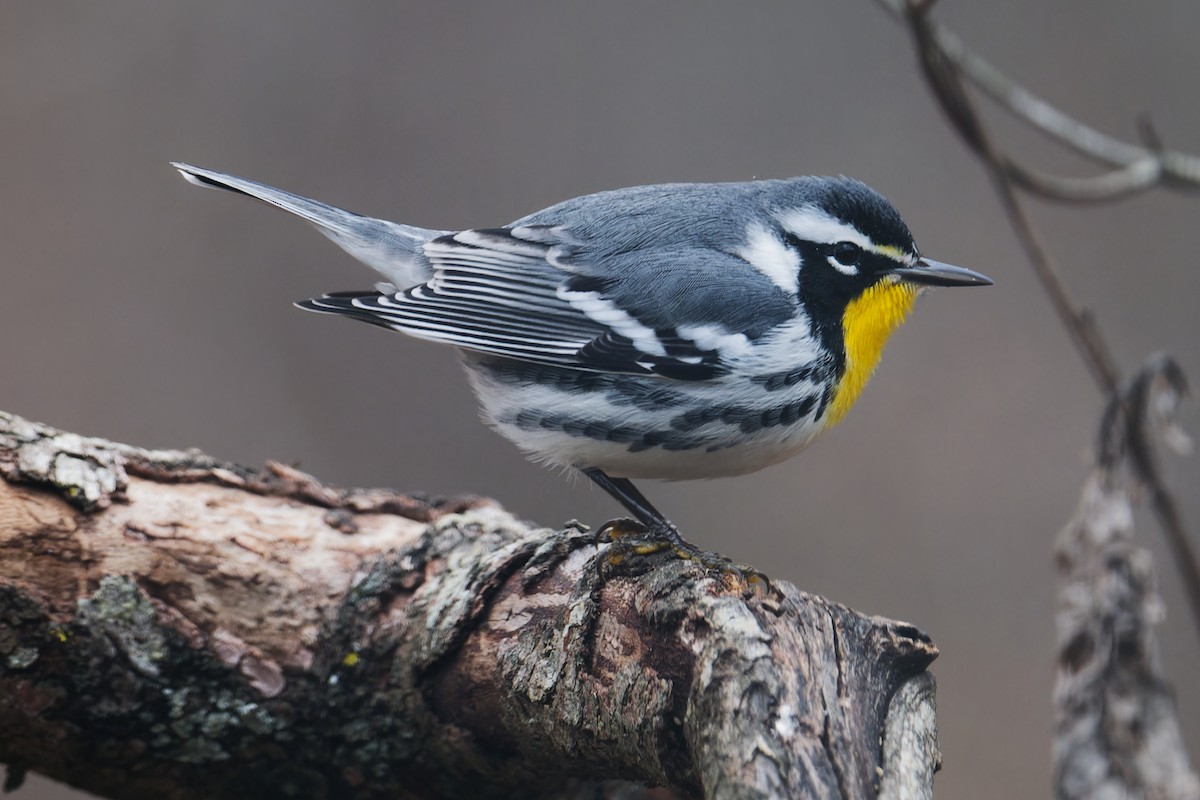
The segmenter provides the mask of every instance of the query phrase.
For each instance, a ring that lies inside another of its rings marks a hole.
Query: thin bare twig
[[[953,71],[1008,111],[1059,143],[1099,163],[1116,168],[1098,175],[1084,178],[1057,176],[1027,166],[1007,156],[999,160],[1009,179],[1019,187],[1049,199],[1078,203],[1116,200],[1159,186],[1178,189],[1200,190],[1200,157],[1155,146],[1139,146],[1105,134],[1068,115],[1015,82],[966,46],[958,36],[927,17],[933,2],[916,3],[909,0],[876,0],[899,19],[910,21],[913,13],[921,16],[932,48],[954,67]]]
[[[1157,418],[1173,415],[1174,405],[1187,391],[1186,377],[1178,364],[1167,355],[1154,356],[1130,381],[1113,403],[1123,409],[1127,420],[1125,436],[1129,461],[1137,479],[1147,490],[1151,507],[1159,520],[1177,562],[1194,618],[1200,625],[1200,567],[1174,498],[1167,490],[1147,431]],[[1175,439],[1184,435],[1174,428]],[[1167,404],[1170,409],[1155,408]]]
[[[1119,379],[1114,357],[1089,312],[1072,301],[1056,265],[1034,228],[1015,191],[1009,166],[1012,161],[994,145],[962,84],[959,72],[941,49],[925,10],[932,4],[927,4],[913,10],[907,17],[916,45],[925,77],[939,103],[962,138],[981,158],[991,177],[1010,220],[1033,266],[1037,276],[1097,384],[1108,394],[1116,389]]]
[[[1102,420],[1095,464],[1085,483],[1075,516],[1057,536],[1056,559],[1061,581],[1056,622],[1059,646],[1055,684],[1056,728],[1053,751],[1055,796],[1061,800],[1107,797],[1143,797],[1200,800],[1200,780],[1190,764],[1172,694],[1161,668],[1157,630],[1164,618],[1156,571],[1150,552],[1136,544],[1133,511],[1140,481],[1137,449],[1154,429],[1169,447],[1188,441],[1175,424],[1174,415],[1183,386],[1183,374],[1169,357],[1153,357],[1112,396]]]
[[[1127,404],[1113,353],[1090,312],[1073,301],[1054,261],[1035,230],[1015,190],[1021,188],[1065,202],[1114,198],[1155,185],[1200,187],[1200,159],[1166,151],[1153,127],[1144,119],[1139,128],[1147,146],[1139,147],[1115,140],[1063,114],[1002,75],[995,68],[971,54],[958,38],[933,22],[928,15],[936,0],[878,0],[886,9],[901,16],[909,26],[927,82],[951,124],[988,170],[1009,218],[1051,303],[1100,389],[1117,404],[1130,419],[1142,419]],[[1076,179],[1078,192],[1064,191],[1063,179],[1028,171],[994,144],[963,85],[964,76],[986,83],[994,94],[1003,94],[1011,111],[1069,146],[1104,163],[1122,165],[1119,169],[1093,179]],[[1129,450],[1137,476],[1149,492],[1151,506],[1171,546],[1196,625],[1200,628],[1200,567],[1176,503],[1161,475],[1143,425],[1129,428]],[[1043,176],[1050,181],[1039,186]],[[1098,189],[1108,180],[1108,189]]]

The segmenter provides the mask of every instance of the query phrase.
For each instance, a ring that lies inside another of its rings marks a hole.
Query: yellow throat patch
[[[836,387],[825,427],[831,427],[841,420],[857,400],[877,366],[884,346],[892,333],[906,319],[912,308],[919,290],[916,286],[900,281],[893,282],[886,278],[865,291],[847,305],[842,320],[845,355],[845,369]]]

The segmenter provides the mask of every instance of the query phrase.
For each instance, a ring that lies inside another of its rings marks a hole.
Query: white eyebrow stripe
[[[779,222],[784,230],[803,240],[826,244],[835,244],[839,242],[850,242],[865,250],[875,250],[875,246],[867,236],[851,225],[826,214],[812,205],[803,208],[785,212],[779,215]]]
[[[748,227],[746,243],[733,253],[772,281],[779,288],[791,295],[799,294],[798,277],[800,265],[800,255],[793,248],[789,247],[776,235],[763,225],[756,223]]]
[[[884,256],[900,263],[908,265],[915,261],[915,257],[895,247],[877,245],[855,227],[823,212],[814,206],[807,206],[802,208],[781,213],[778,217],[781,227],[787,232],[803,240],[826,244],[835,244],[841,242],[850,242],[869,252]]]

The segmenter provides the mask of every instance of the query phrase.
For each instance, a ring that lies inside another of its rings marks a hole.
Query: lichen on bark
[[[0,668],[0,759],[112,797],[473,797],[565,792],[631,797],[631,782],[666,786],[682,797],[871,797],[884,767],[880,743],[890,699],[937,654],[928,638],[911,626],[864,616],[778,581],[769,595],[746,593],[736,580],[669,557],[645,557],[616,567],[580,528],[534,529],[481,498],[428,499],[379,490],[335,490],[291,468],[271,464],[263,473],[223,464],[196,452],[148,451],[75,437],[4,415],[0,425]],[[55,448],[83,463],[82,475],[56,469]],[[935,752],[915,755],[928,783]]]

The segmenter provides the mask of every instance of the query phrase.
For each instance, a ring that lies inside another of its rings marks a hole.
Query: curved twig
[[[1056,264],[1034,229],[1015,191],[1011,168],[1012,161],[994,145],[962,84],[960,73],[939,45],[935,31],[928,17],[927,5],[913,6],[907,17],[926,80],[943,110],[964,141],[979,155],[991,177],[1009,218],[1029,258],[1038,278],[1096,382],[1106,394],[1115,391],[1119,381],[1119,374],[1112,352],[1098,329],[1090,312],[1074,303],[1067,291]]]
[[[1178,189],[1200,190],[1200,157],[1155,146],[1140,146],[1112,137],[1066,114],[1008,77],[993,65],[968,48],[957,35],[927,18],[933,2],[916,3],[903,0],[876,0],[895,17],[911,22],[914,15],[921,17],[931,47],[965,79],[1006,110],[1059,143],[1102,164],[1117,168],[1096,176],[1083,178],[1056,176],[1027,166],[1006,156],[999,159],[1008,178],[1023,189],[1053,200],[1076,203],[1113,201],[1159,186]]]
[[[1118,407],[1125,417],[1125,446],[1131,468],[1140,484],[1147,490],[1150,504],[1160,522],[1179,569],[1185,592],[1195,621],[1200,627],[1200,567],[1173,495],[1166,489],[1149,433],[1157,417],[1172,415],[1179,398],[1188,392],[1186,377],[1177,362],[1165,355],[1156,355],[1129,381],[1111,405]],[[1168,427],[1167,431],[1181,435],[1177,428]]]
[[[1173,414],[1184,385],[1182,372],[1171,359],[1155,356],[1111,398],[1101,423],[1095,466],[1088,476],[1074,517],[1060,533],[1056,543],[1056,560],[1061,579],[1056,623],[1059,645],[1055,686],[1056,732],[1053,752],[1055,797],[1066,800],[1102,797],[1146,797],[1200,800],[1200,780],[1190,765],[1171,689],[1161,669],[1157,631],[1163,620],[1162,603],[1153,557],[1135,541],[1134,510],[1142,469],[1137,462],[1148,456],[1149,432],[1155,428],[1169,445],[1187,441],[1175,426]]]
[[[1072,299],[1052,257],[1037,234],[1017,194],[1017,187],[1065,202],[1112,199],[1158,185],[1200,185],[1200,159],[1164,150],[1154,130],[1144,121],[1141,126],[1146,148],[1120,142],[1070,118],[1001,75],[995,68],[970,53],[961,41],[929,18],[933,0],[877,0],[908,23],[926,80],[951,124],[988,170],[1007,214],[1043,288],[1099,388],[1133,420],[1144,419],[1128,406],[1130,396],[1120,386],[1120,373],[1111,350],[1091,313]],[[1091,179],[1063,179],[1028,170],[994,145],[964,86],[964,78],[986,82],[991,91],[1009,98],[1008,107],[1032,125],[1101,162],[1121,165],[1119,169]],[[1200,627],[1200,566],[1175,502],[1158,469],[1142,426],[1130,434],[1131,462],[1149,493],[1153,510],[1174,553],[1195,622]]]

